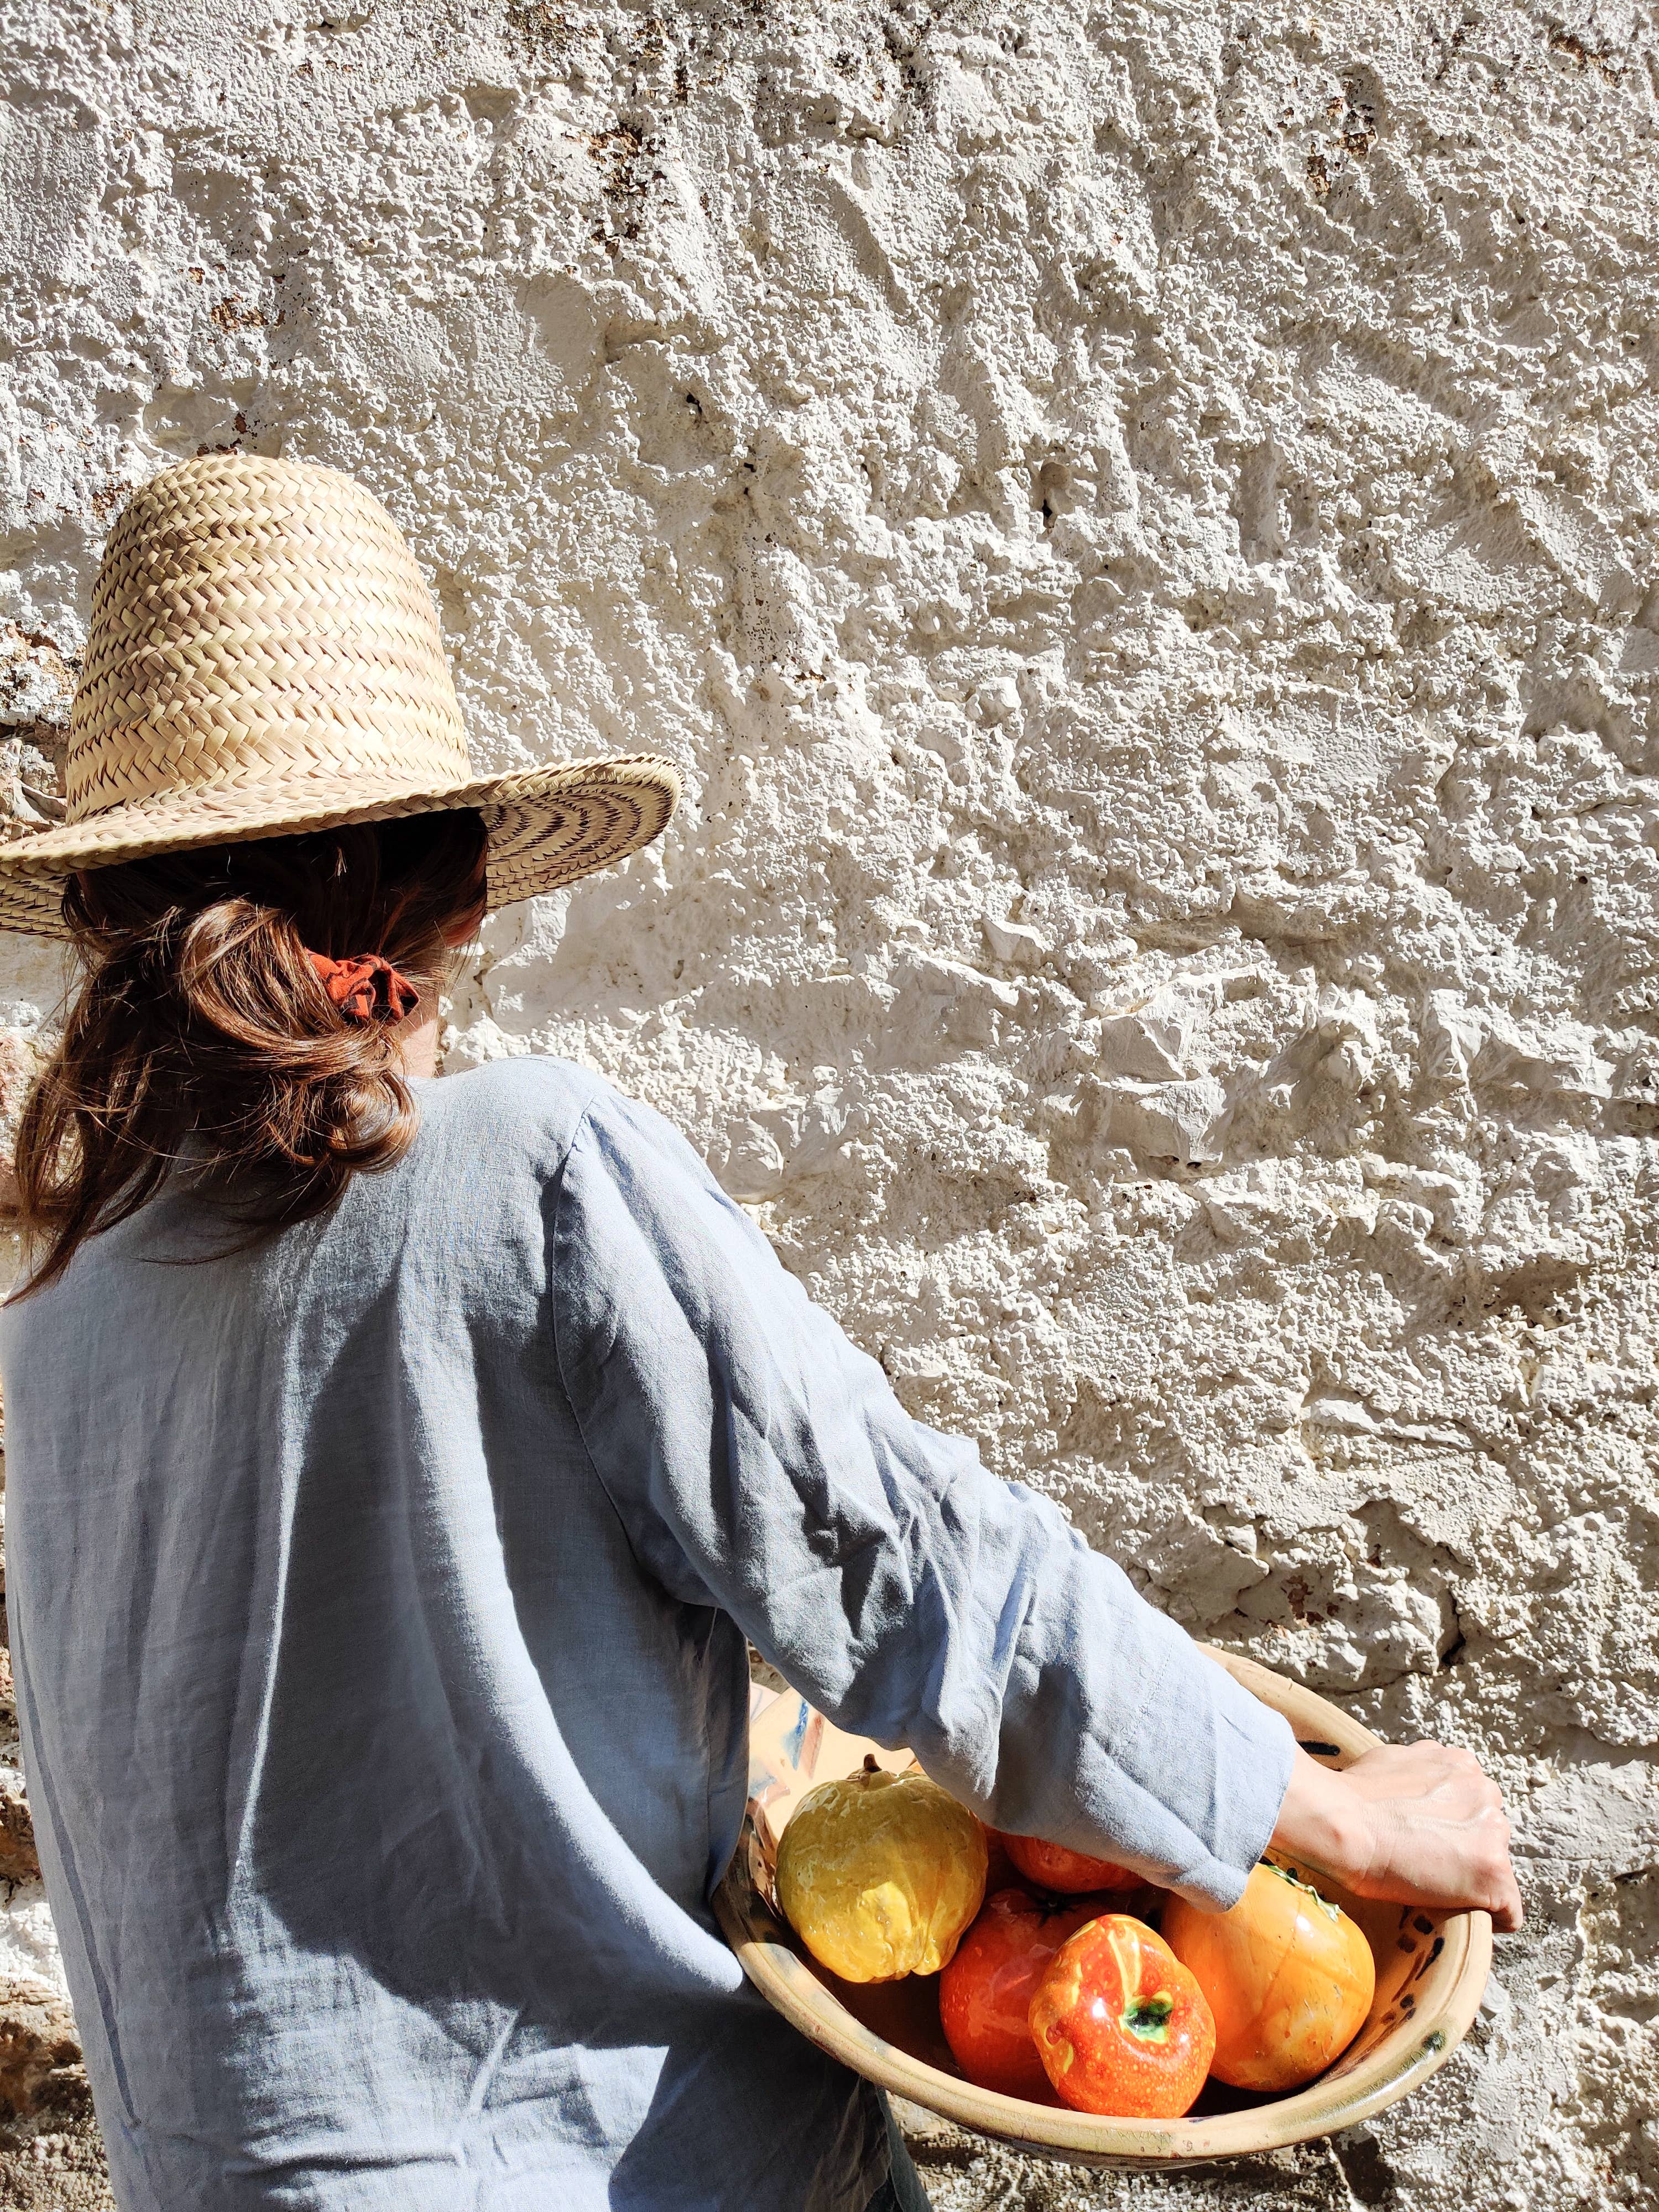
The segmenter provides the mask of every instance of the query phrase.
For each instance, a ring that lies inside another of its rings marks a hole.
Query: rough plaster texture
[[[945,2135],[921,2147],[939,2207],[1659,2203],[1659,1854],[1655,1201],[1659,1191],[1659,447],[1655,21],[1645,6],[1255,4],[609,4],[13,0],[0,130],[0,586],[15,805],[46,810],[100,538],[126,489],[173,458],[235,443],[356,469],[397,511],[434,581],[479,760],[496,768],[604,744],[656,744],[686,763],[692,797],[666,847],[616,879],[497,920],[454,1000],[450,1064],[542,1048],[587,1060],[672,1114],[922,1416],[977,1436],[993,1464],[1054,1494],[1180,1619],[1325,1689],[1386,1733],[1435,1730],[1476,1744],[1513,1792],[1530,1912],[1467,2047],[1427,2091],[1361,2134],[1228,2173],[1128,2183],[1023,2164]],[[56,958],[15,945],[0,957],[0,1016],[32,1032],[58,989]]]

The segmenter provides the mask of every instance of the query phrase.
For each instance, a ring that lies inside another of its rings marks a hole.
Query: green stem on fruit
[[[1170,2020],[1174,2008],[1174,1998],[1168,1991],[1161,1991],[1152,1995],[1137,1996],[1126,2009],[1122,2016],[1122,2023],[1127,2031],[1143,2040],[1162,2043],[1167,2040]]]
[[[1264,1857],[1261,1863],[1291,1886],[1305,1893],[1334,1923],[1340,1918],[1340,1908],[1322,1895],[1313,1885],[1274,1859]]]

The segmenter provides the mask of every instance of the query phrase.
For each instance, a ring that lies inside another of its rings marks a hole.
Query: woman
[[[483,910],[601,867],[657,834],[676,790],[665,763],[624,760],[473,781],[428,600],[393,525],[349,479],[307,467],[222,456],[162,476],[125,510],[104,557],[71,732],[68,821],[0,851],[6,917],[71,937],[83,971],[63,1036],[24,1116],[16,1168],[34,1263],[4,1319],[13,1646],[36,1831],[124,2212],[760,2206],[844,2212],[925,2202],[878,2097],[784,2027],[746,1987],[708,1909],[744,1806],[748,1638],[844,1728],[899,1744],[988,1820],[1129,1862],[1204,1905],[1225,1907],[1270,1838],[1324,1863],[1368,1894],[1520,1912],[1497,1793],[1467,1754],[1419,1745],[1331,1776],[1036,1497],[989,1478],[969,1446],[916,1425],[665,1124],[575,1066],[523,1058],[433,1083],[437,992]]]

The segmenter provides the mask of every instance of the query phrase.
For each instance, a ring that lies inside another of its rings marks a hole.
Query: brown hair
[[[389,1025],[348,1019],[330,999],[308,956],[384,956],[431,1001],[448,975],[453,948],[483,917],[486,839],[482,817],[468,809],[182,852],[111,866],[74,878],[64,893],[64,915],[85,969],[56,1048],[24,1108],[15,1158],[20,1222],[40,1243],[23,1296],[61,1274],[85,1238],[131,1216],[153,1195],[186,1146],[201,1186],[222,1202],[245,1243],[329,1208],[355,1173],[390,1166],[409,1148],[419,1119]]]

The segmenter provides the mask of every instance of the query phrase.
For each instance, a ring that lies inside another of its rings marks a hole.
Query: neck
[[[403,1056],[404,1073],[413,1079],[428,1079],[436,1077],[439,1020],[436,1010],[423,1002],[415,1009],[400,1027],[398,1041]]]

